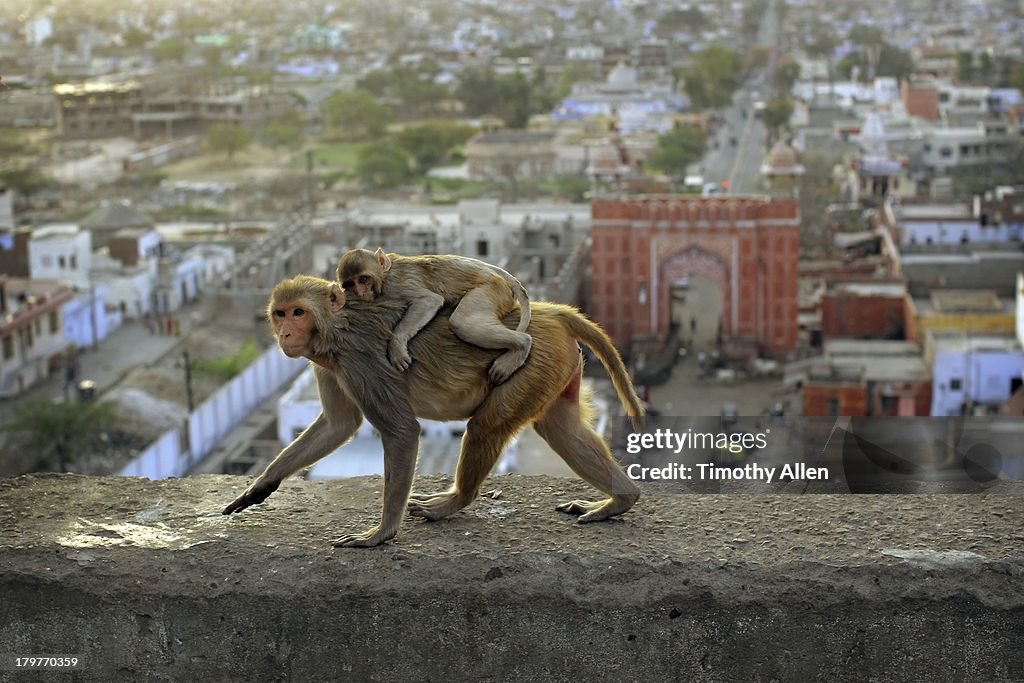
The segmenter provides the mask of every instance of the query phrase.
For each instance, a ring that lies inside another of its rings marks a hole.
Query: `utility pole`
[[[190,357],[187,350],[182,352],[184,363],[185,382],[186,388],[187,402],[189,413],[193,412],[194,408],[194,403],[192,385],[192,381],[190,363]]]

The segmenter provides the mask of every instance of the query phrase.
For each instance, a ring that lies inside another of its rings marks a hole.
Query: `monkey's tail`
[[[645,422],[645,412],[642,402],[634,390],[632,381],[618,351],[608,336],[601,327],[578,312],[570,308],[564,308],[562,317],[573,335],[592,349],[608,372],[614,387],[636,431],[641,431]]]
[[[520,321],[516,329],[517,332],[525,332],[531,320],[531,313],[530,300],[527,291],[521,284],[517,283],[518,288],[517,297],[520,305],[521,315]]]

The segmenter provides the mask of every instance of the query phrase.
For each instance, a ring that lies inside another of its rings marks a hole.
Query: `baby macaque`
[[[352,249],[341,257],[337,271],[337,279],[348,294],[370,302],[379,298],[400,302],[409,307],[395,328],[388,349],[388,359],[396,369],[407,370],[412,361],[408,351],[408,343],[436,314],[444,304],[455,306],[450,318],[450,329],[463,341],[487,349],[508,349],[490,366],[489,377],[494,384],[501,384],[527,360],[532,344],[531,336],[525,332],[530,322],[530,307],[527,292],[517,279],[502,269],[472,258],[448,255],[428,255],[409,257],[385,253],[379,247],[374,253],[364,249]],[[514,332],[501,324],[501,318],[518,307],[522,316]]]

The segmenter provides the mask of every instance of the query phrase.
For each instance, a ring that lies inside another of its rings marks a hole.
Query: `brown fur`
[[[454,307],[449,316],[450,329],[462,340],[487,349],[507,349],[506,353],[494,360],[489,376],[495,384],[503,382],[525,362],[532,344],[531,336],[525,332],[529,324],[530,312],[528,293],[518,280],[502,269],[475,259],[451,255],[429,255],[409,257],[354,248],[342,255],[337,270],[337,279],[351,299],[395,301],[409,307],[388,341],[388,358],[398,370],[408,370],[413,360],[408,348],[410,340],[446,305]],[[518,308],[521,318],[515,330],[510,330],[499,322],[504,316]]]
[[[372,546],[395,537],[405,512],[431,520],[441,519],[470,504],[511,436],[530,424],[580,476],[611,497],[599,502],[573,501],[557,508],[578,515],[581,522],[599,521],[629,510],[640,493],[615,462],[602,439],[592,430],[592,413],[587,394],[578,390],[583,366],[577,340],[589,345],[609,371],[628,415],[639,421],[644,411],[618,354],[603,330],[569,306],[534,302],[529,330],[536,341],[527,363],[506,383],[490,388],[486,371],[496,352],[468,345],[450,333],[446,309],[410,342],[419,360],[407,373],[398,372],[386,361],[384,342],[403,313],[402,308],[386,302],[332,301],[330,296],[344,295],[328,281],[303,276],[282,282],[275,288],[267,311],[272,320],[286,320],[290,354],[305,344],[307,358],[314,361],[323,409],[318,419],[276,458],[247,490],[224,510],[225,515],[245,509],[270,495],[285,477],[321,458],[351,438],[365,414],[382,435],[385,463],[385,497],[381,524],[364,533],[345,535],[334,542],[340,546]],[[452,490],[410,497],[419,431],[415,416],[443,420],[469,418]],[[283,345],[281,325],[275,323],[273,329]],[[505,319],[507,326],[516,324],[517,312]],[[310,311],[295,317],[295,310]]]

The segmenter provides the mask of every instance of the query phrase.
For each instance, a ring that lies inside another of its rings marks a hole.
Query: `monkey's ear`
[[[339,286],[337,282],[333,282],[329,284],[328,293],[328,308],[331,313],[337,313],[344,307],[345,301],[345,297],[344,290]]]
[[[386,272],[390,270],[392,263],[389,257],[383,251],[379,246],[374,255],[384,272]]]

